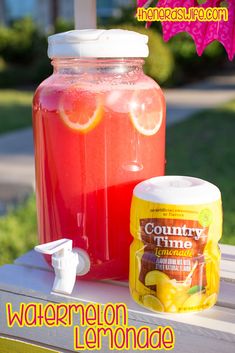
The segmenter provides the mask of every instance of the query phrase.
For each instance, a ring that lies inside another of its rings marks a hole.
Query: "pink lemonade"
[[[40,243],[50,242],[62,238],[69,238],[73,240],[73,246],[84,249],[89,255],[91,263],[90,272],[84,277],[96,279],[128,278],[129,256],[129,247],[132,240],[129,229],[132,192],[136,184],[145,179],[164,174],[165,158],[165,103],[161,90],[157,84],[142,72],[143,59],[110,60],[106,59],[84,60],[52,60],[56,72],[40,85],[35,94],[33,107],[36,171],[36,189]]]

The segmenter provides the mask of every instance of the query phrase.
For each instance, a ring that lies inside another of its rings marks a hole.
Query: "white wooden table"
[[[26,327],[20,328],[16,326],[9,328],[6,323],[6,303],[12,303],[15,310],[19,308],[20,302],[29,303],[33,302],[44,303],[50,302],[57,303],[81,302],[86,304],[92,302],[104,304],[109,303],[125,302],[128,308],[129,324],[138,327],[146,325],[153,329],[160,325],[165,326],[169,325],[174,329],[176,340],[173,352],[179,353],[183,352],[188,353],[230,353],[235,351],[235,247],[223,245],[222,250],[221,277],[221,286],[219,298],[216,306],[209,310],[195,314],[171,315],[162,315],[153,313],[140,307],[131,299],[127,284],[113,281],[103,282],[81,281],[77,282],[71,295],[67,296],[51,293],[54,277],[53,273],[40,254],[31,251],[18,259],[11,265],[4,265],[0,270],[0,353],[7,353],[46,352],[50,349],[61,352],[73,352],[73,327]],[[103,349],[99,352],[109,352],[104,342]],[[19,341],[29,344],[22,348]],[[12,349],[12,341],[18,348]],[[9,343],[9,348],[3,348]],[[37,346],[41,347],[37,351]]]

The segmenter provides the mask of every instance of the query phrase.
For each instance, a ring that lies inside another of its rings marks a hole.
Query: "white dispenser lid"
[[[137,33],[137,32],[120,29],[111,29],[107,30],[99,29],[86,29],[82,30],[74,30],[53,35],[48,37],[48,54],[49,58],[56,58],[54,57],[63,58],[79,57],[90,58],[124,58],[147,57],[149,53],[148,46],[148,36]]]
[[[184,205],[203,204],[213,202],[219,200],[221,196],[220,190],[213,184],[204,180],[197,178],[185,176],[160,176],[162,177],[157,177],[146,180],[140,183],[135,187],[133,192],[135,196],[141,199],[148,201],[165,204]]]

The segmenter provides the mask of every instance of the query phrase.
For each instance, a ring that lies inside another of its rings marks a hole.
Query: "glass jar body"
[[[36,193],[40,244],[66,237],[73,240],[73,246],[83,248],[89,255],[91,262],[91,270],[85,277],[99,279],[128,278],[130,236],[129,225],[131,198],[134,186],[144,179],[164,174],[165,158],[165,102],[160,87],[150,78],[144,74],[142,69],[143,59],[57,59],[53,61],[54,73],[38,87],[34,97],[33,110],[33,118],[35,149],[36,179]]]

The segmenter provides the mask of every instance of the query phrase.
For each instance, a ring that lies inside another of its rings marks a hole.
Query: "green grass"
[[[220,108],[210,110],[196,114],[190,119],[173,126],[167,130],[167,174],[196,176],[207,180],[217,185],[220,189],[222,193],[224,216],[223,236],[221,242],[235,245],[235,100]]]
[[[25,204],[19,207],[15,210],[11,210],[6,216],[0,217],[0,265],[12,262],[16,258],[33,248],[36,243],[37,239],[36,222],[36,218],[35,197],[31,196],[25,203]]]
[[[198,113],[190,119],[168,128],[167,131],[167,174],[189,175],[203,178],[217,185],[220,189],[222,193],[224,213],[224,228],[222,242],[235,245],[235,140],[235,101],[226,105],[221,108]],[[32,196],[26,203],[14,211],[10,211],[8,215],[0,218],[0,265],[6,263],[12,262],[15,258],[32,248],[36,242],[36,221],[35,198]]]
[[[14,130],[26,127],[31,125],[31,121],[32,117],[31,108],[33,93],[28,91],[10,90],[5,90],[1,89],[0,92],[0,134]]]

